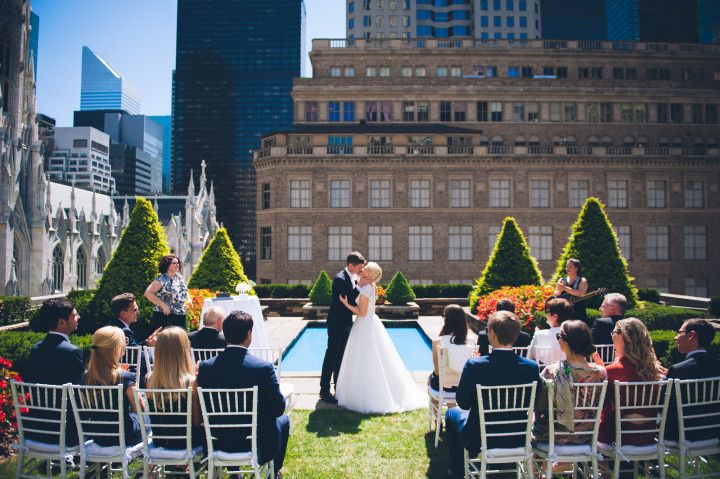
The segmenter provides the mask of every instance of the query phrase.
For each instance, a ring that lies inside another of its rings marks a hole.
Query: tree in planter
[[[313,306],[329,306],[331,301],[332,293],[332,282],[327,272],[323,270],[321,271],[316,280],[309,293],[309,300]]]
[[[205,249],[198,263],[189,279],[188,288],[207,289],[217,292],[234,292],[238,282],[249,282],[240,259],[229,237],[225,228],[219,228],[211,242]]]
[[[535,258],[531,256],[529,248],[525,238],[513,217],[506,217],[490,257],[481,276],[476,282],[476,286],[470,295],[471,308],[476,302],[477,298],[505,286],[540,285],[543,280]]]
[[[385,293],[388,301],[393,305],[403,306],[410,302],[414,301],[416,297],[412,288],[404,274],[399,270],[393,277],[388,285]]]
[[[588,280],[588,292],[601,287],[607,288],[609,292],[621,293],[627,298],[629,307],[635,305],[638,299],[636,289],[628,272],[627,263],[621,254],[616,234],[604,210],[603,204],[596,198],[591,197],[587,199],[581,210],[577,221],[573,224],[570,238],[563,251],[558,263],[556,271],[551,281],[554,285],[561,277],[565,276],[565,270],[567,259],[574,258],[580,260],[582,267],[582,276]],[[601,298],[594,298],[589,301],[588,307],[597,307],[601,302]]]
[[[138,196],[127,226],[122,233],[120,241],[104,271],[95,293],[89,305],[90,318],[82,317],[78,327],[80,333],[91,333],[111,320],[110,300],[119,293],[130,292],[136,296],[141,313],[138,319],[138,336],[148,333],[153,309],[152,304],[143,297],[144,292],[153,279],[157,278],[159,260],[169,252],[165,234],[151,203],[145,199]]]

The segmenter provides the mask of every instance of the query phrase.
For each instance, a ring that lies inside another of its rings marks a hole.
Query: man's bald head
[[[216,306],[214,306],[207,309],[204,314],[203,319],[203,326],[207,327],[211,327],[220,331],[222,331],[222,323],[225,317],[225,313],[224,310]]]

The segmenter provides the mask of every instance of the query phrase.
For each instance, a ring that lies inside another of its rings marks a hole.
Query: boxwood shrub
[[[315,306],[329,306],[332,298],[332,281],[326,271],[321,271],[309,293],[309,301]]]
[[[660,292],[659,290],[651,288],[638,288],[638,298],[640,301],[644,301],[656,303],[659,303],[661,299]]]
[[[308,298],[309,294],[310,286],[302,284],[258,284],[253,288],[259,298]]]
[[[417,298],[467,298],[474,287],[472,284],[433,284],[431,285],[412,285],[412,288]]]
[[[0,326],[15,324],[30,321],[33,312],[31,306],[29,298],[24,296],[0,296]]]
[[[22,331],[10,331],[0,334],[0,357],[11,360],[14,368],[22,377],[25,374],[30,352],[35,343],[43,339],[46,333]],[[86,360],[89,358],[89,352],[92,341],[92,335],[76,335],[74,334],[70,336],[71,342],[82,349]]]
[[[701,311],[685,308],[661,305],[653,303],[644,303],[643,307],[638,307],[627,311],[625,317],[635,317],[643,321],[650,331],[665,330],[676,331],[682,324],[685,320],[693,318],[705,318],[709,315],[704,311]]]

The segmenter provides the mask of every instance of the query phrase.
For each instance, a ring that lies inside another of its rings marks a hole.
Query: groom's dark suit
[[[332,285],[332,295],[327,322],[328,344],[323,363],[320,385],[321,395],[329,394],[331,375],[337,380],[345,348],[352,326],[352,312],[339,301],[340,296],[345,296],[350,304],[355,305],[359,292],[345,268],[334,277]]]

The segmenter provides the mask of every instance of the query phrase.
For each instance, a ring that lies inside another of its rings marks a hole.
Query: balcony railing
[[[682,149],[683,153],[683,156],[707,156],[707,149],[704,147],[687,147]]]
[[[312,155],[313,151],[313,147],[305,145],[300,146],[297,145],[293,146],[287,146],[286,151],[286,155]]]
[[[530,145],[529,147],[528,145],[528,154],[535,155],[553,154],[555,149],[551,146]]]
[[[353,145],[327,145],[327,154],[332,155],[353,155]]]
[[[670,148],[668,147],[645,147],[644,150],[644,154],[647,156],[669,156],[670,154]]]
[[[506,155],[513,154],[514,149],[513,146],[497,145],[491,145],[490,144],[489,149],[490,154],[497,155]]]
[[[430,145],[408,145],[406,150],[408,155],[429,155],[434,154],[434,146]]]
[[[473,146],[465,145],[448,145],[447,150],[448,154],[453,155],[472,155],[474,151]]]
[[[371,145],[367,147],[367,151],[369,155],[391,155],[395,153],[395,148],[391,145]]]
[[[608,146],[606,148],[607,154],[611,155],[622,156],[627,156],[632,155],[632,146]]]

